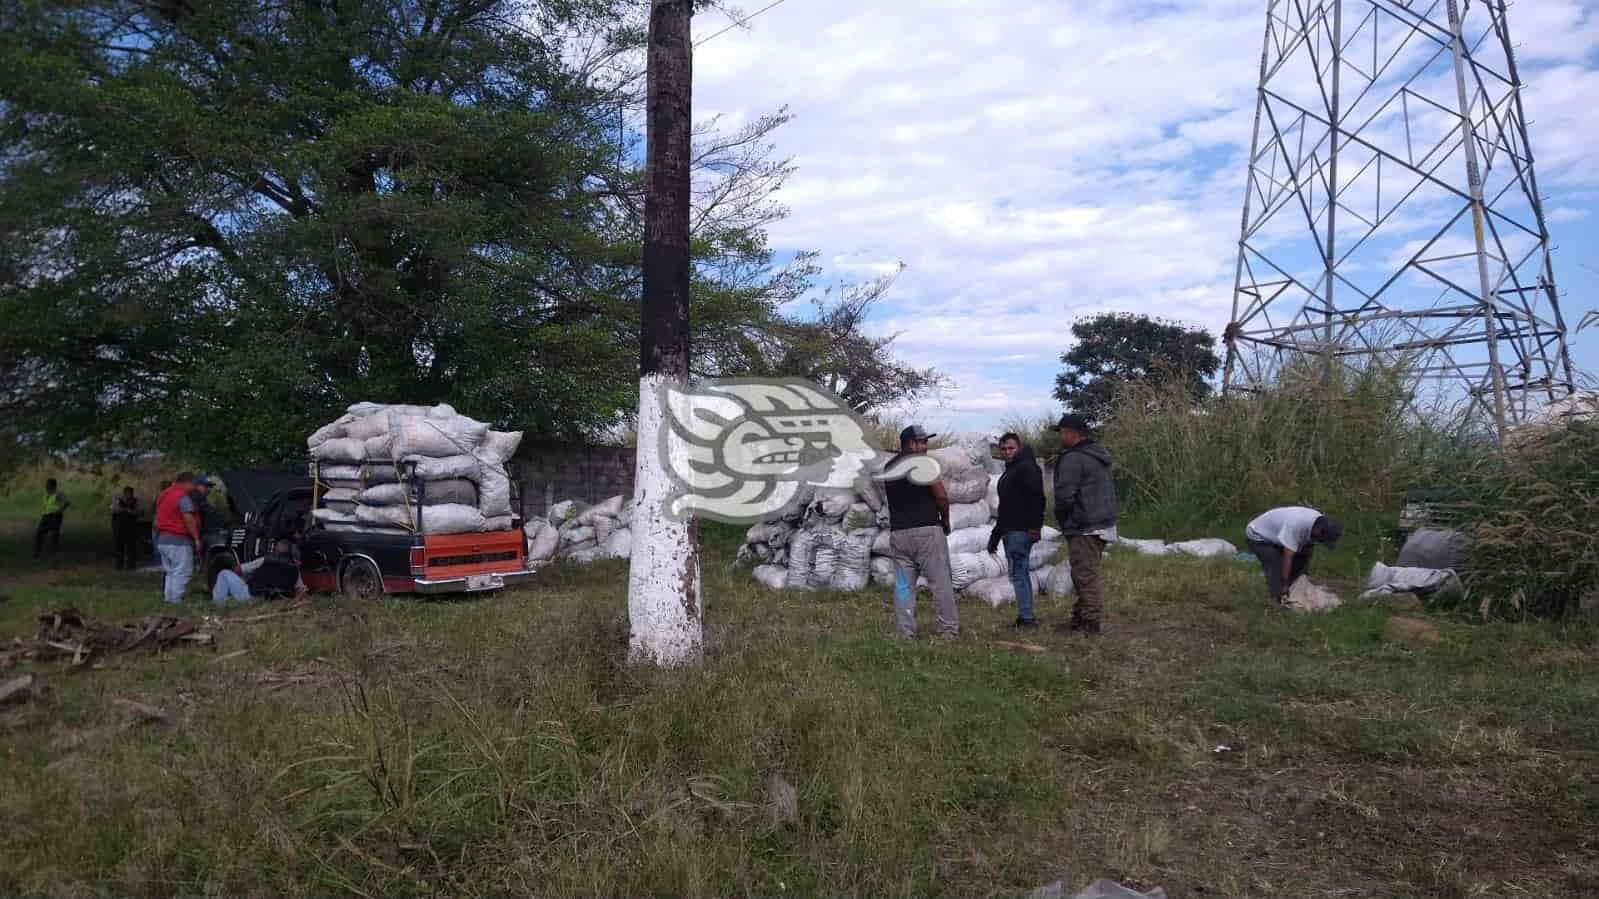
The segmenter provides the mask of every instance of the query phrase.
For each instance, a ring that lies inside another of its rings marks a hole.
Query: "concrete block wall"
[[[550,506],[563,500],[576,499],[592,504],[620,494],[631,500],[633,494],[636,454],[632,447],[580,445],[523,441],[515,460],[520,467],[522,487],[521,492],[524,519],[546,515]]]

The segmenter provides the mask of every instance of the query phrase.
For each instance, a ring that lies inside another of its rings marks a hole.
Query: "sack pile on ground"
[[[824,488],[805,493],[793,511],[773,516],[749,529],[738,559],[754,566],[754,578],[768,588],[803,590],[860,590],[870,582],[892,587],[894,576],[886,498],[881,482],[869,482],[853,490]],[[985,550],[998,511],[997,482],[1004,464],[991,458],[986,444],[950,446],[930,452],[941,463],[941,479],[951,504],[951,532],[948,536],[953,584],[956,590],[997,606],[1015,600],[1004,552],[994,555]],[[1036,593],[1063,595],[1070,594],[1069,564],[1052,564],[1062,545],[1059,531],[1045,527],[1042,540],[1034,546],[1028,565]]]
[[[618,495],[590,507],[576,500],[568,500],[554,504],[547,517],[530,520],[522,526],[527,543],[526,564],[531,567],[557,559],[565,559],[584,563],[604,559],[626,559],[631,557],[632,543],[631,526],[635,504]]]
[[[522,439],[522,432],[497,432],[443,404],[435,406],[391,405],[364,402],[351,405],[344,416],[313,433],[307,441],[324,501],[312,514],[326,527],[338,530],[399,530],[429,534],[455,534],[506,530],[514,526],[510,482],[506,467]],[[404,483],[401,478],[409,470],[419,484]]]

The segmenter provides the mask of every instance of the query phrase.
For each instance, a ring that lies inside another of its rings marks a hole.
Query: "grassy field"
[[[1324,617],[1298,618],[1262,608],[1258,571],[1236,563],[1111,556],[1108,634],[1097,642],[1044,632],[1024,638],[1042,651],[1007,646],[1012,611],[963,604],[964,637],[954,643],[893,641],[887,592],[800,595],[765,591],[730,566],[737,534],[708,527],[704,560],[707,663],[691,672],[627,669],[623,565],[550,568],[535,586],[477,600],[356,604],[324,598],[279,619],[240,621],[271,609],[238,609],[223,618],[216,647],[114,659],[81,674],[38,663],[39,696],[0,712],[0,894],[94,895],[259,893],[640,895],[1015,895],[1057,878],[1076,888],[1101,875],[1180,896],[1599,894],[1599,681],[1592,672],[1599,631],[1591,625],[1473,625],[1435,618],[1443,643],[1415,649],[1383,639],[1389,609],[1352,605]],[[32,635],[39,614],[67,604],[113,621],[162,610],[157,577],[111,572],[98,522],[68,521],[67,554],[53,564],[29,564],[25,522],[0,535],[0,638]],[[797,790],[797,817],[772,818],[765,783],[775,771]],[[137,724],[119,698],[165,709],[167,721]],[[1049,600],[1040,615],[1060,622],[1068,610]]]

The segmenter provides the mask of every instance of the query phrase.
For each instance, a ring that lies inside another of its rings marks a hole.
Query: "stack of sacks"
[[[868,580],[890,588],[894,581],[888,514],[881,484],[870,482],[859,485],[856,491],[824,490],[806,495],[794,510],[751,527],[739,555],[740,561],[753,564],[755,580],[773,589],[864,589]],[[951,446],[930,452],[941,465],[941,478],[951,503],[951,533],[948,537],[954,588],[996,605],[1015,600],[1003,554],[991,555],[985,550],[997,513],[997,480],[1004,463],[992,459],[986,444]],[[1042,540],[1035,546],[1028,564],[1040,593],[1070,593],[1069,565],[1051,565],[1061,546],[1059,531],[1044,527]]]
[[[507,530],[513,526],[510,479],[505,466],[518,447],[523,433],[490,431],[489,426],[460,414],[448,405],[422,406],[356,403],[341,418],[315,432],[307,441],[311,456],[317,463],[323,503],[314,513],[317,520],[330,529],[362,530],[377,529],[417,530],[416,497],[422,496],[421,532],[428,534],[451,534]],[[409,469],[420,484],[401,483],[401,476]]]
[[[523,529],[527,541],[526,564],[530,568],[559,558],[585,563],[601,559],[630,559],[632,548],[631,524],[635,506],[631,501],[625,502],[620,494],[593,506],[587,506],[573,499],[554,504],[547,517],[526,522]]]

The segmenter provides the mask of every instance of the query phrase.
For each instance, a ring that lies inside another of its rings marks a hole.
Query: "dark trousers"
[[[134,569],[138,566],[137,558],[139,547],[139,526],[136,520],[113,518],[112,522],[114,543],[115,566],[119,569]]]
[[[1282,562],[1283,548],[1275,544],[1249,540],[1248,547],[1261,563],[1265,577],[1268,595],[1273,600],[1279,598],[1294,582],[1307,573],[1312,558],[1313,546],[1308,546],[1295,553],[1291,565],[1289,581],[1285,585],[1282,581]]]
[[[60,534],[63,517],[60,513],[42,515],[38,525],[35,536],[33,557],[36,559],[41,557],[47,537],[50,542],[50,550],[52,554],[58,553],[60,548]]]
[[[1094,535],[1072,535],[1067,538],[1071,577],[1076,598],[1072,614],[1072,620],[1087,625],[1098,625],[1103,619],[1105,589],[1103,571],[1103,558],[1106,540]]]

